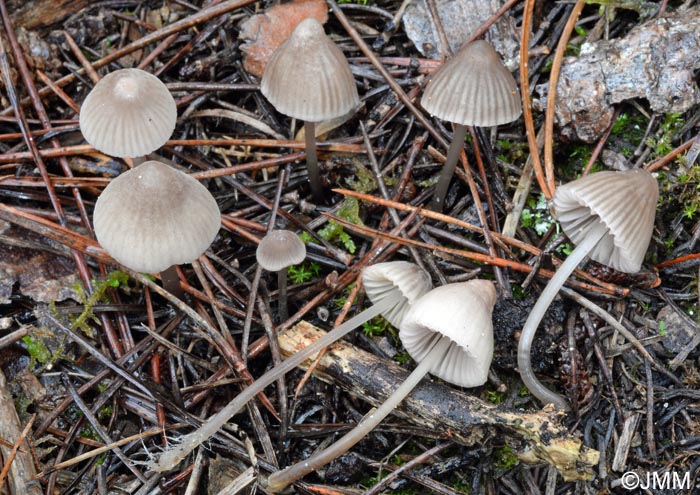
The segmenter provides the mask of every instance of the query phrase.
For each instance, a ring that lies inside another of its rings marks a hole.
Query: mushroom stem
[[[278,310],[279,314],[280,322],[284,322],[288,319],[287,290],[287,268],[283,268],[277,272],[278,278]]]
[[[444,207],[444,203],[449,186],[455,171],[456,165],[462,151],[467,132],[467,127],[460,124],[454,124],[454,128],[453,139],[450,145],[445,163],[442,168],[438,182],[437,182],[429,208],[434,211],[438,212],[442,212]]]
[[[385,401],[380,407],[372,410],[349,432],[329,447],[322,451],[317,453],[306,459],[273,474],[267,480],[266,490],[273,493],[278,493],[283,490],[289,485],[307,474],[318,469],[346,452],[361,440],[398,406],[401,401],[408,395],[433,367],[437,361],[443,358],[451,343],[450,339],[441,335],[436,338],[432,348],[422,361],[406,379]]]
[[[184,299],[184,292],[180,286],[180,279],[175,265],[172,265],[161,272],[160,271],[160,276],[162,283],[164,289],[179,299]]]
[[[569,404],[563,396],[548,389],[537,379],[532,368],[531,359],[531,347],[535,333],[544,315],[554,298],[570,275],[594,248],[607,232],[607,228],[602,223],[598,223],[590,232],[588,236],[580,243],[561,265],[544,289],[528,317],[523,327],[518,345],[518,368],[523,382],[532,394],[546,404],[551,403],[557,408],[563,410],[570,410]]]
[[[307,170],[312,194],[315,202],[319,204],[323,202],[323,192],[320,177],[320,171],[318,163],[315,133],[315,122],[304,121],[305,135],[305,143]]]
[[[397,290],[396,293],[374,305],[334,329],[307,347],[291,356],[277,366],[267,372],[237,396],[215,415],[210,418],[195,431],[185,436],[179,444],[164,452],[157,461],[153,460],[148,463],[148,468],[158,472],[170,470],[195,448],[210,438],[234,415],[251,399],[266,387],[303,362],[346,335],[354,329],[378,315],[386,312],[404,300],[404,296]]]

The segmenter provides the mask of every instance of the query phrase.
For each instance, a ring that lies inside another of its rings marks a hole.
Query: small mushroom
[[[119,157],[139,157],[152,152],[161,147],[171,136],[175,127],[177,116],[176,104],[169,90],[156,76],[142,70],[130,68],[118,70],[107,75],[97,83],[82,104],[79,119],[81,131],[87,142],[98,150],[109,155]]]
[[[157,461],[148,462],[149,469],[160,472],[171,469],[195,448],[213,435],[250,400],[266,387],[300,364],[372,318],[380,314],[387,316],[394,321],[406,312],[401,309],[394,311],[394,307],[406,307],[431,289],[430,278],[426,272],[414,264],[402,261],[375,264],[365,268],[362,275],[364,285],[372,287],[374,296],[368,294],[374,305],[334,329],[307,347],[291,356],[277,366],[267,372],[239,394],[221,410],[202,425],[198,430],[185,436],[179,444],[164,452]]]
[[[316,150],[315,131],[315,123],[340,117],[349,113],[360,104],[354,79],[347,61],[341,50],[325,35],[322,25],[315,18],[307,18],[300,22],[286,41],[278,47],[265,67],[260,86],[262,93],[278,111],[285,115],[304,121],[307,159],[307,169],[312,193],[316,202],[322,203],[323,196]]]
[[[295,233],[287,230],[273,230],[264,237],[259,244],[256,251],[256,257],[258,264],[264,269],[278,274],[279,310],[280,320],[283,322],[288,319],[287,300],[287,271],[288,267],[301,263],[306,257],[306,246]]]
[[[532,369],[530,351],[536,330],[546,310],[564,283],[578,265],[588,256],[598,262],[623,272],[632,273],[639,271],[652,234],[658,194],[657,180],[648,172],[641,169],[620,172],[606,171],[589,175],[557,188],[551,203],[552,212],[571,241],[578,245],[559,268],[543,291],[528,317],[521,333],[517,354],[519,371],[523,381],[532,394],[546,404],[551,403],[561,410],[569,410],[569,405],[564,397],[546,388],[536,377]]]
[[[465,45],[455,56],[440,67],[426,86],[420,105],[431,115],[454,124],[454,135],[448,151],[446,162],[443,167],[430,206],[434,211],[442,211],[447,191],[463,146],[467,130],[466,126],[495,126],[511,122],[517,119],[522,111],[516,83],[512,75],[503,64],[498,54],[488,42],[477,40]]]
[[[328,448],[306,459],[273,474],[268,478],[265,489],[277,494],[298,479],[330,462],[350,449],[391,413],[429,372],[459,386],[472,387],[483,385],[486,381],[493,354],[494,344],[492,320],[492,311],[497,298],[494,284],[485,280],[473,280],[468,282],[451,284],[436,288],[417,299],[409,308],[401,323],[399,336],[406,349],[419,364],[409,376],[385,401],[380,407],[365,416],[356,427]]]
[[[175,273],[175,265],[194,261],[205,251],[214,239],[220,227],[220,214],[216,201],[208,190],[192,177],[158,161],[147,161],[112,180],[99,197],[95,205],[93,220],[96,237],[102,247],[118,262],[135,271],[151,273],[164,272],[163,281],[171,280],[170,272]],[[166,287],[171,293],[180,294],[178,278],[175,274],[174,284]]]

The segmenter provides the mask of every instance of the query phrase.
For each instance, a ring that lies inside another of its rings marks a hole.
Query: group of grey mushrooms
[[[133,158],[135,167],[111,181],[99,197],[94,208],[94,230],[99,243],[116,261],[137,272],[160,273],[164,288],[182,298],[176,266],[196,260],[214,240],[222,222],[216,200],[199,181],[165,163],[143,158],[164,145],[174,131],[177,117],[176,103],[167,88],[157,77],[138,69],[121,69],[106,76],[97,83],[81,105],[80,126],[85,139],[98,150],[112,156]],[[492,311],[498,296],[492,281],[476,279],[432,288],[430,276],[420,267],[401,260],[370,265],[362,271],[362,283],[373,305],[266,372],[205,423],[148,463],[154,471],[168,471],[214,434],[256,394],[288,372],[373,317],[381,314],[398,330],[402,344],[418,365],[382,406],[369,412],[350,432],[328,448],[261,481],[269,492],[278,492],[347,451],[388,415],[427,373],[464,388],[485,384],[494,349]],[[658,191],[656,179],[643,168],[620,172],[598,172],[558,187],[549,207],[570,240],[578,246],[557,269],[533,308],[520,335],[517,354],[518,368],[525,385],[536,398],[561,410],[569,410],[567,399],[544,386],[532,371],[530,350],[537,328],[547,308],[575,268],[587,257],[624,273],[639,271],[652,234]],[[356,84],[343,52],[328,38],[319,22],[311,18],[303,20],[269,60],[259,85],[262,93],[280,113],[305,122],[306,162],[311,193],[316,200],[324,199],[316,151],[316,123],[350,115],[360,105]],[[429,208],[440,211],[465,140],[467,126],[493,127],[517,120],[522,112],[516,82],[494,49],[484,40],[468,43],[430,77],[420,104],[432,116],[454,124],[454,135]],[[288,267],[302,262],[306,256],[305,245],[293,231],[273,230],[257,245],[256,260],[263,269],[278,273],[278,312],[282,321],[287,319],[286,276]]]

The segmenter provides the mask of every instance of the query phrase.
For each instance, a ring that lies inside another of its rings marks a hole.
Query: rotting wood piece
[[[599,452],[582,445],[581,440],[573,436],[560,424],[561,414],[546,408],[537,413],[521,413],[505,411],[465,393],[440,383],[423,381],[397,408],[397,413],[421,425],[439,430],[450,430],[452,440],[465,445],[473,444],[473,426],[497,426],[513,433],[527,442],[529,448],[520,455],[521,460],[531,463],[544,462],[554,466],[567,481],[589,479],[593,476],[592,467],[598,464]],[[410,373],[392,361],[383,359],[344,342],[338,342],[329,348],[314,370],[314,375],[321,380],[339,386],[350,393],[361,397],[374,405],[380,405],[405,379]],[[325,332],[303,321],[278,336],[283,355],[288,356],[307,346]],[[301,366],[305,368],[311,363],[307,361]]]

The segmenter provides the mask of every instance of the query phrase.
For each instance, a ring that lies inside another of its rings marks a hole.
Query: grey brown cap
[[[652,235],[657,202],[659,194],[657,181],[650,173],[642,169],[625,171],[605,171],[592,174],[558,187],[551,203],[551,210],[572,242],[578,244],[585,238],[593,225],[600,223],[605,225],[608,232],[591,252],[589,256],[596,261],[623,272],[632,273],[639,271]]]
[[[262,268],[269,271],[275,272],[303,262],[306,257],[306,246],[295,233],[287,230],[273,230],[264,237],[258,245],[256,252],[256,257],[257,261]]]
[[[434,289],[414,301],[404,317],[400,327],[399,337],[407,351],[417,362],[421,362],[429,353],[434,344],[437,335],[450,340],[451,344],[444,357],[436,362],[430,373],[456,385],[467,387],[481,386],[486,382],[493,355],[494,343],[492,313],[496,300],[496,291],[492,282],[485,280],[472,280],[464,283],[448,284]]]
[[[145,155],[158,149],[170,138],[176,125],[177,113],[175,101],[167,88],[156,76],[139,69],[121,69],[107,75],[97,83],[83,102],[80,113],[80,127],[86,141],[98,150],[109,155],[119,157],[136,157]]]
[[[521,103],[516,83],[512,75],[503,64],[498,54],[488,42],[477,40],[466,45],[458,53],[439,68],[426,86],[421,104],[426,111],[439,119],[458,124],[483,127],[500,125],[516,120],[522,113]]]
[[[303,121],[318,122],[337,118],[347,114],[359,105],[359,99],[354,79],[347,61],[341,50],[326,36],[321,24],[315,18],[307,18],[300,22],[286,41],[279,46],[266,66],[261,82],[261,92],[280,113]]]
[[[393,326],[398,328],[410,304],[422,295],[428,292],[432,287],[432,283],[428,274],[421,268],[415,264],[404,261],[395,261],[374,264],[363,269],[362,276],[363,285],[366,293],[374,305],[387,298],[399,294],[403,297],[402,302],[382,314]]]
[[[157,273],[171,266],[194,261],[205,251],[214,239],[220,227],[221,218],[217,203],[209,191],[195,179],[162,163],[155,161],[147,161],[111,181],[97,200],[93,217],[95,233],[100,244],[118,262],[136,271],[151,273]]]

